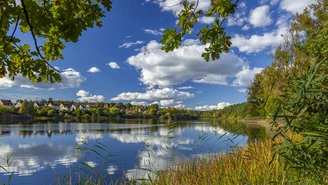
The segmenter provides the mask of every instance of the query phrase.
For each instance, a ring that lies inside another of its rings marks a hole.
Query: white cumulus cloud
[[[289,26],[290,22],[291,18],[290,20],[291,16],[288,14],[282,14],[277,20],[275,25],[280,28],[287,27]]]
[[[215,17],[211,17],[203,16],[201,17],[200,17],[198,21],[201,23],[208,24],[212,24],[215,19]]]
[[[136,92],[126,92],[122,93],[111,99],[113,101],[119,101],[123,100],[130,101],[138,101],[143,100],[150,101],[163,100],[167,100],[171,99],[180,100],[194,97],[194,94],[187,92],[180,91],[172,88],[164,88],[160,89],[154,89],[148,90],[144,93]]]
[[[6,89],[10,88],[14,85],[14,81],[13,81],[6,77],[2,78],[0,78],[0,89]]]
[[[105,98],[104,97],[103,95],[93,95],[88,92],[84,90],[79,90],[76,94],[79,98],[78,97],[78,101],[85,102],[83,101],[94,102],[103,102]]]
[[[144,29],[144,32],[152,35],[162,35],[163,34],[161,30],[162,30],[164,29],[160,29],[160,31],[152,29]]]
[[[172,12],[175,16],[179,16],[178,15],[183,8],[183,6],[181,2],[181,0],[154,0],[154,2],[158,4],[161,7],[162,11],[168,11]],[[210,7],[211,0],[202,0],[198,2],[198,6],[197,10],[199,10],[201,9],[205,11]],[[189,2],[194,3],[196,3],[197,0],[189,0]]]
[[[240,52],[244,52],[248,54],[251,53],[257,53],[262,51],[265,49],[270,48],[268,49],[273,49],[280,45],[284,40],[282,36],[286,34],[287,32],[287,27],[281,27],[271,32],[267,32],[262,35],[254,35],[250,36],[250,37],[237,34],[233,36],[231,40],[232,44],[232,47],[236,47],[238,48]]]
[[[135,42],[129,42],[123,43],[123,44],[118,47],[120,48],[129,48],[135,45],[139,45],[144,43],[144,41],[137,41]]]
[[[175,104],[175,100],[174,99],[170,99],[168,100],[160,100],[159,104],[162,106],[166,107],[169,106],[173,106],[171,105]]]
[[[91,68],[86,72],[95,73],[100,72],[100,68],[99,70],[97,67],[93,67]]]
[[[176,88],[180,90],[192,89],[195,87],[190,86],[183,86],[181,87]]]
[[[245,93],[247,92],[247,89],[243,89],[245,88],[241,89],[237,89],[238,92]]]
[[[223,109],[225,107],[232,105],[231,103],[225,102],[221,102],[216,105],[212,105],[196,106],[195,108],[196,110],[205,111],[210,110],[214,110]]]
[[[263,68],[259,68],[255,67],[256,68],[251,69],[248,67],[246,68],[245,68],[236,75],[237,79],[236,78],[233,82],[233,85],[238,86],[246,86],[250,85],[250,84],[253,80],[254,76],[259,73],[263,70]]]
[[[275,5],[281,0],[271,0],[270,3],[270,5]]]
[[[183,109],[185,108],[185,105],[183,104],[178,104],[174,106],[174,108]]]
[[[264,5],[256,8],[252,10],[251,9],[249,22],[255,27],[264,27],[271,24],[273,20],[272,20],[270,16],[269,7],[268,5]]]
[[[165,100],[155,101],[151,103],[149,103],[145,101],[132,101],[131,104],[134,105],[139,105],[148,106],[152,104],[157,104],[162,107],[172,107],[179,108],[181,109],[185,107],[185,106],[182,101],[177,101],[173,99],[167,99],[169,100]]]
[[[280,8],[287,11],[292,13],[294,14],[298,13],[302,13],[305,8],[309,5],[315,3],[315,0],[281,0],[280,4]]]
[[[143,101],[132,101],[131,104],[134,105],[139,105],[146,106],[149,104],[147,102]]]
[[[247,25],[244,25],[242,28],[242,30],[246,31],[250,29],[251,28]]]
[[[243,69],[245,62],[235,54],[230,53],[226,54],[222,54],[220,59],[215,61],[206,62],[201,56],[207,46],[202,45],[196,40],[188,39],[181,47],[171,52],[167,53],[160,49],[162,45],[155,41],[150,41],[147,45],[143,47],[137,55],[127,58],[127,63],[137,68],[141,72],[140,77],[140,81],[144,84],[150,86],[156,86],[164,87],[181,84],[187,81],[191,81],[199,83],[224,84],[227,84],[226,78],[234,76]]]
[[[247,18],[244,13],[236,13],[233,15],[229,16],[227,20],[228,20],[228,21],[227,25],[230,26],[236,25],[238,26],[242,26],[244,23],[245,22],[247,21]]]
[[[113,69],[118,69],[121,67],[115,62],[108,62],[110,63],[105,64],[111,67]]]
[[[62,89],[69,88],[75,88],[81,86],[79,85],[87,79],[79,73],[81,72],[78,72],[71,68],[68,68],[59,73],[61,77],[62,81],[58,83],[50,84],[52,83],[41,82],[35,83],[31,82],[28,78],[24,78],[23,76],[19,74],[16,76],[14,81],[10,80],[8,77],[0,78],[0,89],[5,89],[10,88],[14,86],[19,86],[24,88],[43,89],[54,89],[58,88]]]
[[[247,23],[248,19],[246,15],[247,7],[245,3],[244,2],[240,2],[242,3],[239,3],[236,11],[234,14],[230,15],[229,16],[227,20],[228,21],[227,25],[230,26],[236,25],[238,26],[242,26],[246,21]]]

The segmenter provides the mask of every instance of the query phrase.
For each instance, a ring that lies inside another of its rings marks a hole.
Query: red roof
[[[63,104],[64,107],[70,108],[72,105],[70,104]]]
[[[50,107],[50,103],[52,106],[57,106],[59,105],[55,102],[51,102],[48,104]]]
[[[8,106],[12,106],[13,105],[11,101],[12,100],[3,100],[1,99],[0,101],[3,105]]]
[[[42,102],[35,102],[35,104],[39,106],[39,107],[44,106],[46,105]]]

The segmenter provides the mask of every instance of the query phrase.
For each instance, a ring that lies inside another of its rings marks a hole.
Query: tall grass
[[[308,71],[304,76],[297,78],[293,78],[293,85],[287,88],[283,95],[278,99],[279,103],[279,106],[273,117],[273,125],[277,126],[276,120],[282,118],[286,121],[286,125],[282,126],[278,126],[278,132],[274,137],[279,136],[284,138],[284,143],[275,146],[275,150],[279,155],[284,157],[290,163],[292,168],[297,169],[297,172],[302,175],[313,179],[320,183],[323,181],[327,181],[328,165],[328,85],[327,87],[328,79],[328,59],[324,59],[320,61],[315,61],[315,65],[310,65]],[[299,142],[291,140],[286,134],[288,132],[299,133],[304,139]]]
[[[272,140],[266,140],[266,141],[250,144],[241,148],[236,149],[231,152],[228,152],[212,156],[206,160],[202,160],[186,161],[179,165],[170,168],[164,171],[158,173],[158,177],[151,182],[144,182],[145,184],[172,185],[182,184],[186,185],[191,184],[225,184],[229,185],[242,184],[314,184],[314,182],[310,179],[300,177],[293,169],[289,168],[288,163],[285,163],[285,159],[275,155],[275,153],[272,149]],[[281,142],[283,141],[279,138],[274,142]],[[297,136],[293,138],[298,140],[302,139]]]

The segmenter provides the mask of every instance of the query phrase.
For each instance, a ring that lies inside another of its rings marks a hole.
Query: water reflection
[[[8,168],[6,160],[1,160],[0,165],[4,167],[9,171],[14,173],[19,176],[27,176],[31,175],[36,172],[44,169],[48,167],[54,167],[58,164],[61,164],[65,166],[68,166],[76,162],[76,159],[72,158],[72,154],[74,150],[75,146],[54,146],[51,144],[27,144],[19,145],[15,147],[8,145],[9,144],[0,143],[0,156],[5,159],[7,156],[14,155],[11,164]]]
[[[174,128],[158,127],[157,132],[150,132],[146,129],[140,129],[132,130],[128,132],[112,132],[109,136],[123,143],[144,143],[146,146],[146,148],[138,151],[138,163],[136,164],[137,168],[129,169],[127,170],[126,177],[130,179],[136,179],[147,178],[149,171],[156,171],[161,170],[172,164],[176,162],[181,162],[186,156],[180,151],[185,150],[192,150],[190,146],[194,143],[194,139],[186,136],[182,134],[184,129],[182,128]]]
[[[13,155],[12,165],[7,169],[16,173],[11,184],[26,184],[26,178],[36,182],[40,181],[40,176],[46,178],[42,181],[52,183],[54,178],[53,170],[65,172],[69,168],[75,168],[79,165],[80,161],[84,161],[87,165],[100,169],[114,180],[122,177],[123,173],[130,179],[139,178],[148,178],[147,172],[160,170],[178,162],[182,162],[185,158],[198,157],[203,153],[215,153],[228,150],[231,150],[231,146],[238,146],[243,145],[248,142],[252,142],[265,138],[265,130],[261,128],[255,128],[236,123],[217,121],[180,122],[170,125],[162,123],[148,124],[149,120],[128,120],[124,121],[120,120],[120,122],[108,124],[104,123],[52,123],[30,124],[10,124],[0,125],[0,157],[4,158],[7,156]],[[90,155],[86,156],[82,159],[74,157],[76,152],[75,148],[76,144],[87,143],[91,143],[99,142],[107,147],[108,151],[117,155],[112,157],[114,162],[109,163],[105,167],[103,161],[99,157]],[[5,178],[3,171],[0,170],[0,180]],[[0,165],[6,167],[6,161],[1,160]],[[19,176],[30,176],[23,179]]]

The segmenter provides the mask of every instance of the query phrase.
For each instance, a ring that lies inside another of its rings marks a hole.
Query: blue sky
[[[26,98],[31,100],[52,98],[59,100],[120,102],[138,104],[145,104],[157,103],[163,107],[171,106],[201,110],[221,108],[230,104],[244,102],[247,96],[245,90],[255,74],[260,72],[265,66],[270,65],[272,58],[270,54],[284,40],[280,35],[285,34],[291,19],[296,13],[301,11],[315,0],[259,0],[239,1],[238,11],[225,22],[226,31],[232,38],[232,46],[229,54],[223,54],[220,60],[206,63],[200,55],[206,46],[200,44],[194,34],[185,36],[182,47],[170,53],[166,53],[160,50],[160,41],[163,29],[175,27],[176,17],[182,6],[167,7],[176,4],[181,0],[114,0],[112,9],[103,20],[103,28],[92,28],[84,32],[77,43],[65,43],[66,47],[63,52],[64,60],[52,62],[52,65],[57,66],[62,72],[63,82],[54,85],[41,83],[34,84],[21,77],[17,77],[15,81],[11,81],[7,78],[0,79],[0,98],[13,100]],[[194,28],[195,32],[213,21],[212,17],[202,17]],[[199,8],[205,10],[209,7],[210,0],[200,0]],[[21,34],[23,42],[31,43],[31,39],[29,35]]]

